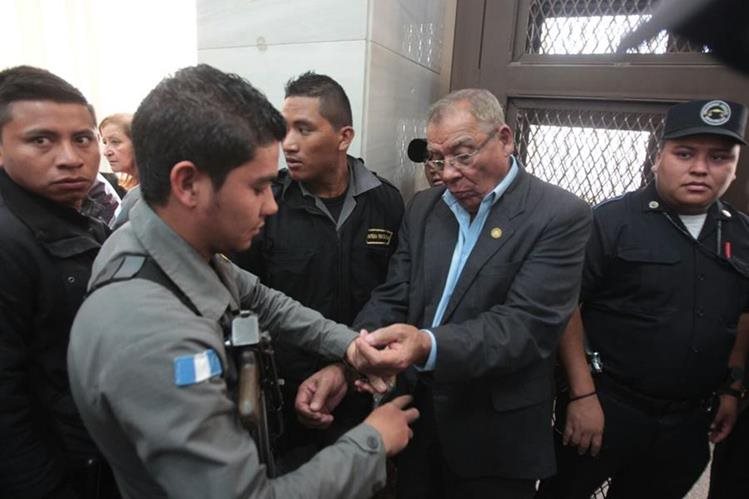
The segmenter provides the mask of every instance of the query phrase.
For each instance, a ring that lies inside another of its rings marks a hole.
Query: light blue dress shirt
[[[507,175],[498,183],[496,187],[483,198],[475,217],[471,221],[471,215],[447,189],[444,193],[442,199],[454,214],[459,226],[459,231],[444,289],[432,322],[431,327],[438,327],[441,323],[447,306],[464,267],[475,245],[479,238],[492,207],[507,190],[517,175],[518,167],[515,158],[511,157],[511,166]],[[437,344],[434,334],[428,329],[423,330],[430,335],[431,349],[425,364],[417,369],[423,371],[430,371],[434,369],[437,357]]]

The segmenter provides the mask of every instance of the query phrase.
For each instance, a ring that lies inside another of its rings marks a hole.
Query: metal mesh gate
[[[592,205],[639,187],[651,178],[650,170],[657,153],[657,139],[661,132],[663,116],[662,106],[654,106],[649,110],[628,110],[629,104],[607,104],[608,109],[596,109],[593,103],[556,103],[545,101],[512,101],[508,118],[515,128],[517,153],[528,170],[538,177],[571,191]]]
[[[527,54],[551,55],[614,54],[623,35],[647,21],[657,0],[533,0],[530,6],[525,50]],[[706,49],[664,31],[654,38],[646,42],[629,53],[650,54],[693,52],[702,52]]]

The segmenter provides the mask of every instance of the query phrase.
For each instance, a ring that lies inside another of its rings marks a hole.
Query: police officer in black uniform
[[[237,264],[258,276],[265,285],[278,290],[335,321],[349,325],[369,298],[371,291],[385,280],[390,257],[397,246],[397,232],[405,207],[399,192],[392,184],[368,170],[362,160],[348,155],[347,151],[355,135],[349,101],[343,88],[329,76],[308,72],[287,82],[282,113],[287,122],[288,132],[282,143],[287,168],[280,171],[272,187],[279,212],[268,218],[262,232],[254,240],[250,250],[234,257]],[[286,381],[283,387],[285,422],[284,432],[276,447],[283,456],[281,468],[289,470],[306,461],[321,448],[334,442],[343,432],[359,423],[371,411],[372,397],[367,394],[350,393],[335,411],[331,427],[322,431],[305,428],[298,422],[294,407],[297,390],[302,382],[329,362],[299,347],[279,342],[274,347],[280,376]]]
[[[691,101],[674,106],[667,113],[660,152],[653,168],[655,181],[642,189],[600,204],[594,211],[594,225],[586,256],[579,312],[573,315],[560,345],[560,358],[569,383],[569,392],[560,396],[557,406],[557,476],[542,483],[538,497],[562,499],[587,498],[610,476],[611,482],[607,498],[682,498],[701,474],[709,459],[708,437],[715,443],[727,437],[735,420],[746,354],[744,347],[747,321],[738,321],[749,305],[749,218],[719,199],[733,180],[747,121],[747,108],[725,100]],[[583,334],[601,372],[591,377],[583,347]]]

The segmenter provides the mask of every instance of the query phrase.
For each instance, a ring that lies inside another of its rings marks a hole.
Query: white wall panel
[[[367,0],[198,0],[198,49],[329,41],[363,40],[366,36],[367,20]]]
[[[441,68],[442,56],[444,49],[445,27],[447,0],[373,0],[370,4],[370,10],[369,27],[371,40],[417,63],[439,72]]]
[[[351,102],[353,123],[357,135],[349,150],[350,154],[359,156],[361,152],[361,142],[364,104],[364,67],[366,45],[363,41],[326,42],[274,45],[262,48],[258,47],[244,47],[217,49],[205,49],[197,51],[199,61],[242,76],[265,93],[267,97],[279,110],[282,106],[284,95],[284,85],[289,79],[309,70],[329,75],[342,85]]]
[[[365,117],[365,131],[364,156],[369,167],[395,183],[402,191],[404,197],[410,197],[416,186],[423,186],[421,182],[414,183],[414,177],[422,175],[421,165],[416,165],[407,158],[406,149],[411,139],[424,136],[426,111],[431,103],[438,98],[440,75],[412,61],[373,42],[368,43],[370,58]]]

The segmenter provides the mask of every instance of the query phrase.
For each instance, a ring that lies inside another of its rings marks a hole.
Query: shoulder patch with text
[[[386,246],[390,245],[393,236],[393,232],[385,229],[370,228],[367,232],[366,241],[366,245],[375,245]]]

